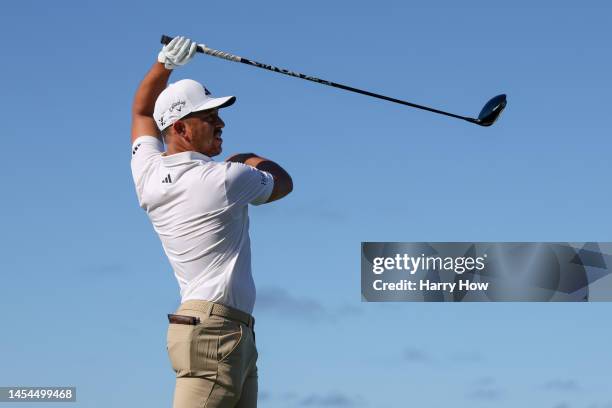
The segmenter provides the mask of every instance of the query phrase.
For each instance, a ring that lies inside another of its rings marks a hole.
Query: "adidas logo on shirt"
[[[142,143],[137,144],[133,149],[132,154],[134,155],[137,151],[141,144]]]
[[[172,183],[171,177],[169,173],[162,181],[162,183]]]

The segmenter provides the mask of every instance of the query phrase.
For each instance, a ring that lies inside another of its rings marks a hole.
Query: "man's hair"
[[[162,137],[162,142],[163,140],[164,145],[167,145],[167,139],[170,134],[172,126],[170,126],[165,128],[160,132]]]
[[[161,134],[164,139],[170,134],[170,130],[172,127],[173,126],[169,126],[161,130]]]

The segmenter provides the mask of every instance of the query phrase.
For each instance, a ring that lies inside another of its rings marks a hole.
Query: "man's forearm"
[[[243,163],[269,173],[274,177],[274,188],[268,202],[277,200],[289,194],[293,189],[293,184],[291,176],[278,164],[268,159],[258,156],[253,153],[246,153],[242,154],[237,154],[230,157],[225,161]]]
[[[268,162],[275,163],[270,160],[259,156],[253,153],[243,153],[241,154],[236,154],[225,160],[228,162],[236,162],[246,164],[252,167],[258,168],[259,165],[264,162]]]
[[[156,62],[148,72],[145,77],[141,82],[136,92],[132,109],[133,115],[139,115],[153,117],[155,102],[160,93],[164,90],[167,85],[168,80],[172,71],[165,68],[163,64]]]

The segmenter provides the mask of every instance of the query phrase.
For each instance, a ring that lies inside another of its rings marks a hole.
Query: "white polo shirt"
[[[255,289],[251,269],[248,204],[261,204],[267,201],[273,189],[273,175],[240,163],[216,162],[206,155],[191,151],[162,157],[163,143],[153,136],[140,136],[133,142],[131,167],[140,206],[147,212],[172,267],[180,288],[181,302],[194,299],[213,301],[251,313],[255,303]]]

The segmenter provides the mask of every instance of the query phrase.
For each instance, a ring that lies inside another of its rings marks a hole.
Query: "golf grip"
[[[390,97],[355,88],[349,86],[294,72],[267,64],[261,63],[221,51],[206,47],[206,45],[198,44],[196,52],[202,53],[232,61],[242,63],[271,71],[276,72],[322,84],[349,91],[408,106],[465,120],[474,123],[478,123],[475,119],[454,114],[420,105]],[[161,43],[166,45],[174,38],[163,34],[161,38]]]

